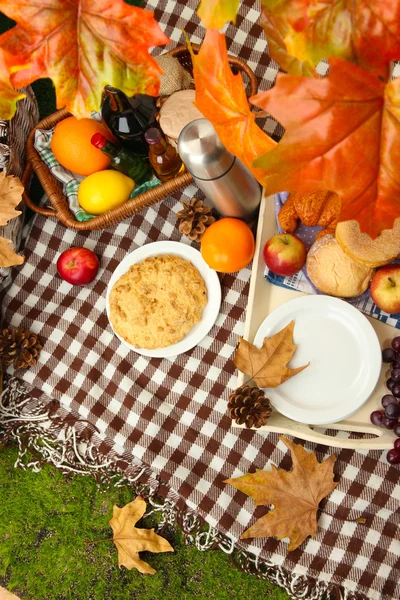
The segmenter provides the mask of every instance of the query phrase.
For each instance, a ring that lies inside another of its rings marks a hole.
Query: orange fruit
[[[74,116],[61,120],[56,126],[51,143],[51,149],[56,158],[61,165],[79,175],[89,175],[95,172],[106,169],[110,163],[110,159],[103,152],[92,145],[90,140],[95,133],[100,133],[110,140],[114,140],[113,136],[106,127],[106,126],[90,118],[86,118],[78,119]]]
[[[201,242],[201,253],[206,263],[214,270],[224,273],[230,273],[238,271],[245,267],[249,264],[253,257],[255,249],[255,243],[253,234],[249,226],[239,219],[227,217],[215,222],[208,227],[203,235]]]

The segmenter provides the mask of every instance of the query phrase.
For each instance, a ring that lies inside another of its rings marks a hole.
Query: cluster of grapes
[[[391,393],[383,396],[381,402],[383,409],[371,412],[370,419],[373,424],[379,426],[392,430],[397,437],[394,442],[394,448],[389,450],[387,454],[387,459],[390,464],[400,464],[400,424],[399,420],[400,414],[400,335],[392,339],[391,348],[383,349],[382,356],[383,363],[392,363],[391,368],[390,377],[385,384]]]

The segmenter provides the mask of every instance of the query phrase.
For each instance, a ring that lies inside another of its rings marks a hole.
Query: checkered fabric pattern
[[[400,500],[399,469],[386,464],[382,452],[339,451],[335,469],[339,485],[321,505],[317,540],[309,539],[294,552],[288,553],[286,541],[279,542],[273,538],[239,541],[240,534],[267,511],[268,507],[255,507],[252,500],[223,481],[252,470],[266,468],[271,463],[290,470],[291,461],[286,448],[275,434],[264,435],[257,432],[233,428],[227,412],[227,396],[236,384],[236,373],[232,359],[238,337],[242,332],[248,294],[250,270],[246,268],[237,274],[221,276],[222,304],[216,324],[196,348],[173,359],[148,359],[127,350],[112,333],[105,312],[105,291],[112,272],[127,253],[146,243],[164,239],[182,240],[176,225],[176,214],[181,205],[176,199],[170,198],[109,230],[85,233],[68,230],[55,221],[36,216],[27,240],[25,265],[14,271],[15,277],[3,303],[4,323],[24,327],[40,334],[45,343],[38,365],[25,372],[22,378],[35,388],[60,401],[63,407],[93,424],[100,432],[94,436],[103,452],[114,451],[144,462],[192,509],[214,527],[254,554],[293,573],[344,586],[348,590],[361,593],[373,600],[394,600],[400,597],[400,544],[399,540]],[[266,45],[256,22],[259,6],[250,1],[241,6],[237,29],[228,26],[230,52],[247,60],[260,77],[260,87],[268,88],[277,70],[265,54]],[[58,254],[71,246],[84,246],[92,249],[101,259],[101,269],[94,283],[83,288],[72,287],[57,276],[55,264]],[[158,21],[174,42],[182,42],[181,27],[186,30],[194,42],[200,42],[203,31],[194,12],[198,1],[178,2],[149,0],[147,7],[154,8]],[[333,452],[328,447],[304,443],[305,447],[316,451],[320,461]],[[180,197],[189,198],[198,193],[191,185]],[[367,519],[365,526],[354,521],[361,516]]]

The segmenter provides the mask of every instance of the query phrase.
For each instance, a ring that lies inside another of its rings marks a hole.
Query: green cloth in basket
[[[54,128],[49,130],[37,130],[35,134],[35,141],[34,145],[42,160],[56,179],[63,183],[63,191],[68,200],[70,209],[77,221],[83,222],[91,219],[95,216],[82,209],[78,202],[78,189],[80,184],[84,177],[62,167],[55,157],[51,150],[51,140],[54,132]],[[154,176],[151,180],[135,187],[130,196],[132,198],[147,190],[160,185],[161,181]]]

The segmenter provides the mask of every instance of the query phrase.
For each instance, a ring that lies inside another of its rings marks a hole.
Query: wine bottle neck
[[[153,144],[150,145],[150,150],[155,154],[159,155],[165,152],[167,148],[167,143],[162,137],[157,143]]]
[[[128,110],[133,110],[127,97],[124,93],[119,90],[115,88],[105,89],[105,95],[109,100],[110,107],[113,112],[122,112]]]
[[[102,150],[109,155],[115,157],[113,156],[117,156],[119,152],[119,148],[114,144],[111,142],[107,140],[107,141],[103,147]]]

